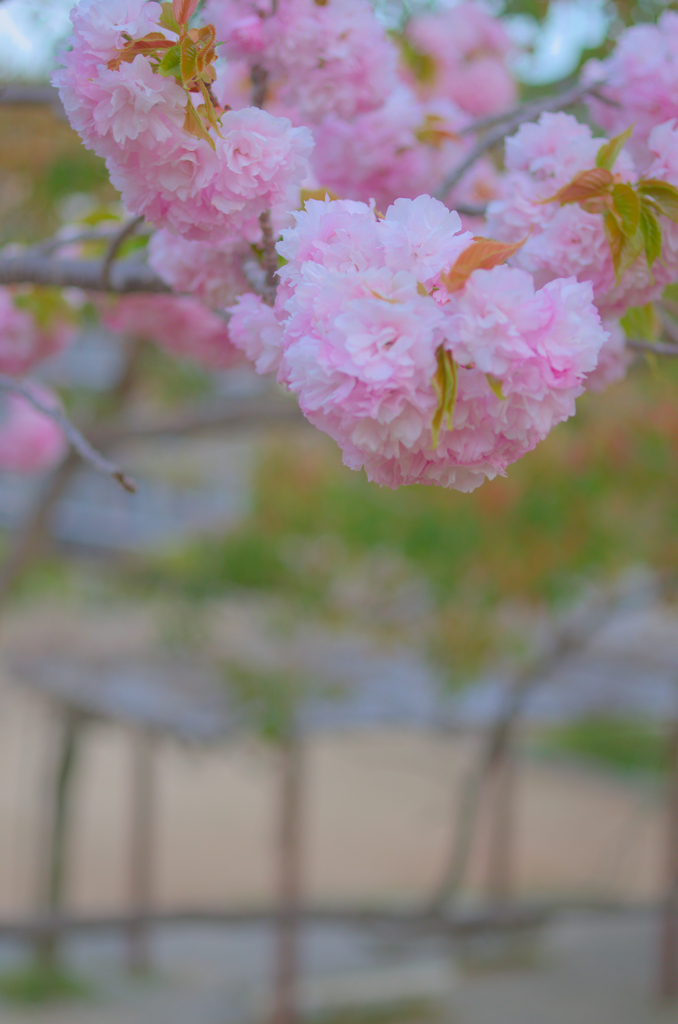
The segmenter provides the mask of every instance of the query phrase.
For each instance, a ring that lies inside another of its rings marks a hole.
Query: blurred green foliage
[[[156,558],[136,576],[136,582],[199,601],[243,588],[280,596],[308,614],[331,614],[336,578],[363,564],[370,579],[376,554],[389,554],[410,578],[424,580],[431,596],[426,644],[454,675],[473,671],[511,639],[498,622],[508,604],[534,610],[553,608],[574,597],[586,582],[604,580],[631,564],[646,564],[666,573],[678,573],[678,365],[666,359],[655,373],[640,361],[626,381],[603,394],[582,396],[576,418],[557,428],[535,451],[510,468],[507,477],[486,483],[471,495],[434,488],[381,489],[340,465],[340,454],[330,440],[312,431],[289,432],[271,443],[264,452],[256,473],[253,510],[237,529],[221,537],[205,537]],[[354,612],[359,619],[364,611],[358,599]]]
[[[664,772],[666,767],[666,739],[662,731],[655,724],[639,720],[622,720],[598,716],[580,720],[546,733],[542,740],[548,749],[574,756],[597,765],[627,772],[659,774]]]

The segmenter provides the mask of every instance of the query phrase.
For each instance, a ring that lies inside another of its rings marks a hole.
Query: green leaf
[[[655,311],[652,303],[642,306],[629,308],[621,319],[621,324],[627,337],[651,341],[657,340],[662,332],[662,325]]]
[[[648,208],[646,204],[642,202],[640,212],[640,229],[643,236],[645,250],[648,268],[651,268],[653,264],[660,254],[662,245],[662,230],[652,210]]]
[[[164,56],[157,69],[158,73],[162,76],[167,77],[174,76],[180,79],[181,75],[181,50],[178,44],[167,51]]]
[[[637,187],[639,193],[643,196],[647,196],[657,204],[663,214],[673,221],[678,223],[678,189],[666,182],[655,179],[646,179],[645,181],[641,181]]]
[[[432,449],[436,449],[438,444],[441,429],[446,422],[448,431],[453,429],[453,418],[457,395],[458,377],[457,367],[451,354],[441,344],[436,353],[438,368],[432,380],[433,385],[438,397],[438,405],[432,421],[431,429],[432,435]]]
[[[596,166],[611,171],[624,146],[631,136],[633,129],[633,125],[624,132],[618,135],[602,146],[597,155]]]
[[[199,114],[195,109],[189,96],[187,96],[187,101],[185,121],[183,126],[185,131],[194,136],[206,140],[214,150],[215,148],[215,143],[204,124]]]
[[[613,205],[619,216],[621,229],[627,238],[633,238],[638,230],[640,222],[640,200],[631,186],[623,183],[614,184],[612,189]]]
[[[159,19],[159,24],[170,31],[179,35],[181,31],[181,28],[175,16],[172,2],[165,2],[161,4],[162,9],[162,13]]]
[[[181,43],[180,63],[182,80],[185,86],[189,85],[195,76],[197,65],[197,48],[195,43],[189,36],[185,36]]]
[[[216,116],[216,112],[208,90],[204,82],[198,78],[198,84],[202,94],[204,102],[202,110],[204,106],[204,113],[202,116],[207,120],[209,124],[215,131],[217,135],[221,138],[220,127]]]
[[[501,400],[505,400],[506,396],[503,394],[501,381],[489,374],[485,374],[487,382],[494,394]]]
[[[610,249],[617,282],[619,284],[620,264],[621,256],[624,239],[624,235],[616,217],[610,211],[604,215],[604,228]]]

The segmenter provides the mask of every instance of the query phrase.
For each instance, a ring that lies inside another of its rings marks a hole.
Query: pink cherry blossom
[[[607,321],[604,325],[609,335],[600,352],[598,363],[595,369],[586,376],[586,389],[595,393],[601,393],[613,384],[623,380],[633,359],[633,353],[626,347],[626,336],[619,323],[615,321]]]
[[[431,61],[432,67],[419,76],[417,87],[422,96],[444,96],[475,117],[501,112],[514,104],[517,98],[517,88],[505,63],[513,48],[510,38],[501,22],[487,13],[477,2],[463,2],[443,12],[412,17],[407,26],[406,36],[412,46]]]
[[[661,256],[650,272],[643,252],[617,281],[602,214],[587,212],[575,203],[562,204],[547,201],[578,173],[594,167],[598,150],[606,140],[593,137],[588,126],[579,124],[571,115],[546,113],[534,124],[525,124],[506,143],[506,162],[508,170],[503,186],[503,198],[489,204],[486,232],[493,237],[508,242],[526,241],[511,262],[533,274],[538,286],[557,278],[574,276],[581,281],[591,281],[596,304],[604,317],[619,317],[631,306],[643,305],[659,296],[667,284],[678,276],[678,251],[674,242],[675,226],[665,218],[660,218],[664,239]],[[670,125],[656,131],[655,142],[662,154],[656,165],[656,174],[670,180],[674,173],[671,155],[674,144],[674,127]],[[636,182],[637,176],[631,157],[623,150],[613,168],[621,181]]]
[[[244,59],[262,66],[268,73],[268,91],[295,113],[295,121],[313,125],[329,114],[347,119],[380,106],[397,86],[397,52],[378,21],[368,0],[330,0],[320,5],[313,0],[279,0],[275,11],[256,0],[208,0],[202,16],[215,24],[219,38],[225,41],[227,55],[235,60]]]
[[[226,306],[240,293],[248,290],[249,285],[242,269],[243,258],[250,252],[246,241],[238,236],[233,236],[220,243],[193,242],[173,235],[168,230],[160,230],[152,236],[148,249],[149,265],[161,278],[177,292],[190,293],[210,307],[217,308]]]
[[[304,415],[341,445],[345,463],[353,469],[365,468],[369,479],[391,487],[409,483],[427,483],[470,490],[500,472],[536,445],[556,423],[572,415],[587,374],[594,370],[607,334],[593,305],[591,285],[571,279],[553,281],[537,292],[529,274],[506,266],[474,271],[461,291],[448,293],[441,278],[472,240],[460,232],[460,217],[436,200],[424,195],[414,200],[399,199],[380,220],[367,205],[348,201],[308,201],[294,228],[284,231],[279,250],[287,261],[273,311],[251,296],[242,297],[234,308],[231,326],[234,342],[258,362],[260,373],[278,366],[278,379],[297,395]],[[453,356],[458,383],[453,430],[446,425],[433,446],[432,422],[439,400],[434,384],[440,351]]]
[[[221,120],[221,137],[214,137],[214,149],[207,140],[190,135],[183,127],[186,95],[174,79],[155,74],[148,59],[142,55],[112,71],[105,64],[114,57],[123,37],[119,24],[112,26],[105,0],[82,0],[86,5],[75,18],[71,51],[61,55],[64,67],[53,76],[72,125],[79,132],[86,146],[105,159],[113,185],[120,190],[124,204],[131,212],[144,215],[149,222],[192,240],[220,242],[274,204],[296,206],[299,186],[306,176],[313,139],[307,127],[292,127],[290,121],[251,107],[225,113]],[[133,39],[149,31],[149,11],[159,16],[160,6],[115,0],[124,29]],[[92,44],[89,25],[103,25]]]
[[[0,288],[0,373],[16,376],[25,374],[35,365],[66,347],[73,338],[73,330],[67,323],[55,321],[47,327],[41,327],[30,312],[16,307],[11,291],[6,288]]]
[[[51,469],[61,461],[67,449],[67,443],[61,429],[54,420],[39,411],[26,399],[18,395],[6,394],[0,404],[0,470],[21,473],[33,473]],[[37,399],[45,405],[57,407],[59,403],[55,396],[44,387],[31,383],[29,387]]]
[[[678,13],[666,10],[655,24],[645,23],[632,26],[622,33],[612,54],[603,61],[589,61],[584,70],[584,81],[600,82],[598,91],[610,102],[606,103],[591,95],[587,101],[595,119],[609,135],[613,136],[633,126],[633,135],[630,147],[639,169],[644,172],[651,158],[647,145],[652,129],[667,120],[678,117]]]
[[[226,320],[191,297],[132,294],[121,297],[104,315],[104,322],[108,328],[126,335],[155,343],[175,355],[214,369],[228,368],[238,361],[238,352],[232,345]]]

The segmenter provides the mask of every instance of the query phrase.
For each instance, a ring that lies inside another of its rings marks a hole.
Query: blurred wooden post
[[[659,997],[664,1001],[674,1000],[678,995],[678,722],[673,722],[669,734],[667,748],[666,848],[666,892],[661,912],[659,970]]]
[[[151,908],[153,883],[154,813],[153,772],[153,739],[146,730],[138,729],[133,733],[130,850],[129,875],[129,894],[132,919],[127,932],[128,940],[127,957],[129,970],[136,973],[148,972],[151,964],[147,916]]]
[[[498,752],[490,780],[490,820],[488,878],[488,895],[493,902],[505,902],[511,895],[513,875],[513,859],[516,769],[514,745],[511,738],[507,736],[506,741]]]
[[[44,868],[46,876],[46,912],[50,918],[55,918],[62,905],[63,900],[70,805],[70,794],[80,729],[82,722],[81,717],[70,711],[65,711],[60,740],[47,795],[48,804],[47,809],[48,833],[46,838]],[[58,930],[50,926],[38,940],[36,946],[36,956],[41,966],[47,970],[56,968],[58,952]]]
[[[280,914],[275,939],[275,969],[272,1024],[295,1024],[298,1018],[299,948],[300,909],[302,885],[303,752],[300,738],[292,734],[279,748],[280,779],[278,837],[278,894]]]

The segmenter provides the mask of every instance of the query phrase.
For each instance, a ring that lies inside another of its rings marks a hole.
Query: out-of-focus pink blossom
[[[39,411],[26,399],[18,395],[7,393],[0,402],[0,470],[21,473],[33,473],[51,469],[61,461],[67,449],[67,443],[62,430],[54,420]],[[44,405],[58,407],[58,398],[45,388],[36,384],[24,382]]]
[[[239,299],[231,321],[233,340],[266,369],[278,366],[278,379],[298,395],[302,411],[313,424],[333,437],[342,449],[345,463],[353,469],[365,468],[369,479],[391,487],[425,482],[469,491],[497,474],[536,445],[556,423],[571,415],[587,374],[593,371],[607,335],[591,302],[591,286],[571,279],[553,281],[537,292],[528,273],[505,266],[473,271],[462,290],[449,293],[442,278],[473,239],[461,233],[458,215],[427,195],[413,200],[400,199],[380,220],[365,203],[308,201],[294,228],[284,231],[279,250],[287,261],[273,312],[251,296]],[[453,358],[457,380],[453,430],[445,424],[434,447],[432,425],[439,399],[434,381],[443,351]]]
[[[224,307],[233,301],[236,295],[248,290],[248,284],[242,269],[242,259],[250,252],[247,242],[236,235],[220,243],[192,242],[172,234],[166,230],[160,230],[152,236],[148,249],[149,265],[160,277],[177,292],[193,294],[208,306],[215,308]]]
[[[348,121],[335,116],[328,117],[314,129],[315,147],[312,159],[314,173],[321,184],[343,197],[365,202],[374,199],[379,209],[384,209],[399,197],[410,198],[436,191],[446,176],[461,162],[469,148],[469,141],[457,134],[470,120],[454,103],[446,100],[420,101],[408,86],[402,84],[382,107]],[[447,198],[450,205],[469,190],[473,172],[469,172],[452,195]]]
[[[228,368],[239,360],[239,354],[232,345],[226,320],[195,299],[183,296],[147,295],[124,295],[104,315],[104,322],[109,329],[137,338],[153,342],[179,357],[189,359],[207,367],[217,369]]]
[[[615,136],[633,125],[633,134],[630,147],[639,169],[644,172],[651,158],[647,145],[653,127],[678,116],[678,13],[666,10],[655,24],[639,24],[626,29],[621,35],[612,54],[603,61],[589,61],[583,72],[583,81],[600,83],[598,91],[611,102],[605,103],[592,94],[587,102],[594,118],[610,136]]]
[[[608,321],[604,325],[610,335],[601,349],[597,366],[586,378],[586,389],[595,393],[601,393],[613,384],[623,380],[633,359],[633,353],[626,347],[626,336],[619,323],[615,321]]]
[[[209,0],[202,16],[215,24],[228,56],[258,64],[268,72],[268,89],[277,99],[293,111],[297,123],[315,124],[330,113],[346,119],[380,106],[397,86],[397,52],[378,21],[368,0],[330,0],[320,5],[313,0],[279,0],[274,13],[270,5],[251,0]]]
[[[476,2],[463,2],[443,12],[412,17],[406,29],[407,40],[424,58],[415,85],[422,96],[444,97],[453,101],[463,110],[476,117],[498,113],[510,107],[517,101],[517,87],[507,68],[507,59],[513,48],[510,38],[500,21],[490,15]]]
[[[66,347],[73,338],[73,329],[64,322],[55,322],[48,327],[41,328],[31,313],[16,306],[11,292],[5,288],[0,288],[0,373],[16,376],[25,374],[35,365]]]
[[[620,317],[628,307],[646,304],[659,296],[666,285],[678,277],[678,251],[675,226],[664,217],[660,218],[663,235],[661,258],[649,269],[643,252],[617,280],[602,213],[587,212],[576,203],[547,202],[578,173],[595,167],[597,152],[606,140],[592,137],[590,129],[569,115],[544,113],[536,124],[525,124],[506,142],[506,162],[508,170],[503,186],[503,198],[489,204],[486,230],[492,237],[509,242],[527,239],[511,262],[533,273],[538,286],[557,278],[575,276],[579,281],[591,281],[596,304],[604,317]],[[673,126],[669,125],[653,136],[657,160],[652,173],[678,184],[673,167],[673,151],[678,152]],[[620,180],[633,183],[637,178],[632,158],[623,150],[613,167]]]

